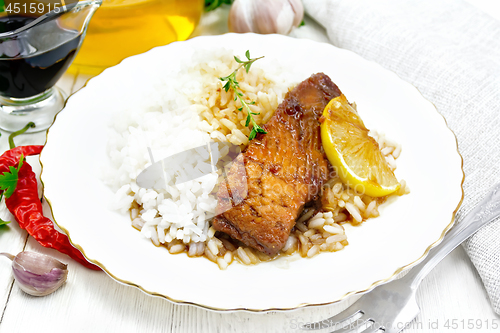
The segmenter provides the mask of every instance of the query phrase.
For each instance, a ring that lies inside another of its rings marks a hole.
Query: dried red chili
[[[10,166],[16,166],[22,154],[24,156],[38,155],[42,151],[43,147],[42,145],[32,145],[30,146],[22,146],[11,149],[3,153],[0,157],[0,174],[8,171]]]
[[[19,177],[16,189],[12,195],[6,199],[6,205],[9,210],[14,216],[21,228],[25,230],[44,247],[52,248],[68,255],[76,261],[89,268],[100,271],[99,267],[87,261],[80,251],[73,247],[66,235],[61,233],[55,229],[52,221],[43,215],[43,211],[41,203],[38,197],[38,193],[36,176],[31,167],[28,163],[24,163],[19,170]],[[20,146],[5,152],[0,158],[0,174],[9,170],[9,166],[14,166],[18,164],[22,154],[26,156],[39,154],[44,146]]]

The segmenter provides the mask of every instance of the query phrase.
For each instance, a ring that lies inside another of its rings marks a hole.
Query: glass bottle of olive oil
[[[78,72],[92,75],[96,75],[106,68],[117,64],[126,57],[147,51],[154,47],[185,39],[189,37],[198,22],[203,11],[204,0],[104,0],[102,5],[91,20],[84,42],[69,71],[74,73]]]

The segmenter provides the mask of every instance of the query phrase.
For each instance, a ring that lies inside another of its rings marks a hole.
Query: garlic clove
[[[256,32],[263,34],[269,34],[276,33],[287,34],[290,29],[291,31],[291,24],[293,21],[293,17],[290,17],[290,11],[286,11],[286,6],[287,0],[277,0],[273,1],[259,0],[253,0],[253,5],[254,21]],[[281,20],[280,24],[278,24],[278,20]]]
[[[230,11],[228,19],[228,23],[229,31],[239,33],[254,32],[255,30],[253,23],[253,14],[252,3],[249,1],[235,1],[232,5]]]
[[[67,265],[49,256],[42,254],[28,251],[24,251],[15,256],[3,253],[2,254],[13,260],[12,267],[14,277],[19,287],[25,292],[33,296],[45,296],[55,291],[66,281],[68,272]]]
[[[278,34],[285,34],[285,35],[290,33],[294,27],[293,22],[294,24],[295,14],[291,5],[288,1],[283,3],[281,10],[275,19],[275,29]]]
[[[265,34],[277,33],[282,34],[286,34],[290,33],[292,29],[300,24],[304,15],[304,9],[301,0],[235,0],[232,5],[229,15],[228,23],[230,31],[239,33],[250,32]]]

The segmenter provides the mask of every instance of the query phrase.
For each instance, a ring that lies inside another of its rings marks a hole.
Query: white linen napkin
[[[460,152],[463,157],[465,177],[464,187],[465,195],[463,203],[456,216],[458,224],[465,215],[500,178],[500,22],[461,0],[377,0],[303,0],[307,13],[326,29],[330,41],[336,46],[354,51],[365,58],[376,62],[388,69],[397,73],[400,77],[416,86],[426,98],[434,104],[457,136]],[[481,230],[463,245],[482,279],[495,311],[500,314],[500,219]]]

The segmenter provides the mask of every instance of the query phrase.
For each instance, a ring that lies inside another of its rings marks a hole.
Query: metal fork
[[[339,314],[319,322],[309,323],[300,329],[305,330],[322,330],[327,328],[336,333],[357,332],[372,333],[377,332],[396,333],[402,331],[417,316],[420,311],[415,297],[416,291],[424,277],[445,257],[455,248],[485,225],[491,222],[500,215],[500,184],[496,184],[484,199],[457,225],[452,228],[445,236],[442,242],[431,250],[425,259],[415,266],[403,277],[399,279],[378,287],[363,296],[356,302]]]

